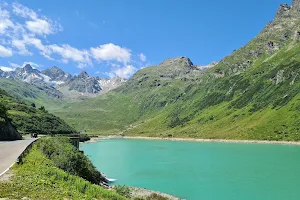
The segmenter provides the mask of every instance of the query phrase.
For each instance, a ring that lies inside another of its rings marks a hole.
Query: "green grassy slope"
[[[10,120],[14,126],[20,133],[29,134],[33,133],[46,134],[66,134],[73,133],[76,131],[72,128],[61,119],[49,113],[44,107],[36,108],[35,105],[29,105],[22,101],[10,95],[4,90],[0,89],[0,104],[4,106],[7,110],[7,116]]]
[[[20,164],[14,166],[12,171],[14,175],[10,181],[6,182],[0,182],[0,198],[19,199],[25,198],[34,199],[90,199],[113,200],[125,200],[126,198],[119,195],[112,191],[107,190],[97,185],[95,185],[78,176],[73,175],[72,170],[75,166],[68,165],[68,163],[64,162],[65,159],[64,154],[57,154],[50,158],[45,153],[45,149],[49,149],[51,147],[45,148],[42,143],[45,141],[38,141],[38,142]],[[85,156],[81,155],[81,156],[72,156],[67,159],[72,164],[75,162],[83,164],[84,162],[80,159]],[[68,154],[73,154],[80,155],[80,153],[76,150],[72,150],[71,144],[65,143],[64,149],[68,151]],[[58,168],[59,164],[65,166],[65,169]],[[63,148],[60,144],[57,148]],[[41,144],[44,149],[44,152],[41,148]],[[88,159],[85,157],[84,161]],[[69,171],[65,170],[69,168]],[[53,146],[55,146],[56,142]]]
[[[50,87],[40,86],[29,84],[25,82],[22,82],[5,78],[0,78],[0,88],[2,88],[11,95],[26,102],[27,103],[35,103],[37,107],[39,107],[43,106],[48,110],[52,111],[53,110],[60,109],[68,105],[67,100],[60,97],[62,94],[56,90]]]
[[[299,54],[300,48],[300,15],[293,9],[281,11],[279,8],[274,22],[270,23],[261,33],[248,44],[222,60],[219,64],[204,73],[188,65],[188,59],[180,58],[165,61],[161,65],[140,70],[123,86],[103,96],[74,105],[69,110],[56,112],[75,127],[102,134],[122,132],[127,135],[150,136],[167,136],[209,138],[243,139],[282,140],[299,140],[299,126],[300,120],[298,112],[300,107],[299,97],[300,83],[299,75],[300,58]]]

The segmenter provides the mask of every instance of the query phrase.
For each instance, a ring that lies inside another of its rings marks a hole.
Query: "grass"
[[[7,117],[20,133],[27,134],[35,133],[42,134],[67,134],[77,132],[68,125],[68,124],[58,117],[50,113],[46,110],[44,106],[38,107],[34,104],[28,104],[23,101],[16,98],[10,95],[4,90],[0,89],[0,104],[6,108],[7,112]]]
[[[0,182],[0,198],[20,199],[24,197],[32,199],[92,199],[115,200],[123,200],[127,199],[113,192],[92,184],[89,182],[77,176],[71,175],[56,167],[53,162],[46,157],[42,152],[41,153],[35,145],[28,155],[24,159],[22,164],[15,165],[13,168],[14,175],[11,181],[7,182]]]
[[[9,79],[5,78],[0,78],[0,88],[4,89],[11,95],[26,102],[28,104],[34,103],[37,107],[39,107],[44,106],[47,110],[51,110],[49,111],[60,109],[64,107],[67,107],[68,103],[65,99],[56,97],[56,96],[63,95],[59,93],[59,92],[52,88],[48,87],[35,85],[19,81]]]
[[[73,105],[67,111],[63,110],[55,112],[78,130],[85,130],[89,133],[104,135],[121,133],[132,136],[151,136],[166,137],[170,135],[178,137],[210,138],[217,139],[292,140],[296,141],[300,140],[299,131],[299,117],[298,113],[300,108],[299,96],[300,86],[300,58],[299,54],[300,48],[299,37],[294,34],[300,27],[297,13],[292,10],[290,16],[286,18],[277,18],[256,37],[246,45],[225,58],[217,65],[209,70],[204,74],[185,65],[184,60],[173,60],[172,65],[167,61],[160,65],[143,69],[139,71],[124,85],[105,95]],[[270,46],[270,42],[275,44]]]

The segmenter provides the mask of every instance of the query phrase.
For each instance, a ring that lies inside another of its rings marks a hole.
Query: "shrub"
[[[117,185],[119,186],[115,186],[115,188],[114,188],[116,192],[117,193],[122,196],[129,198],[131,197],[130,189],[129,187],[124,185],[125,186],[123,186]]]
[[[72,145],[70,140],[66,138],[62,137],[55,137],[53,138],[43,138],[39,140],[36,144],[38,149],[45,154],[48,158],[54,162],[55,166],[73,175],[79,176],[95,184],[100,184],[101,182],[105,182],[105,178],[101,174],[94,166],[91,162],[85,155],[81,153]]]

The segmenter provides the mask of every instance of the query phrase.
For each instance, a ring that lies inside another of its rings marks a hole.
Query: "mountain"
[[[10,129],[11,132],[15,132],[14,127],[21,133],[28,134],[34,133],[45,134],[69,134],[77,132],[67,124],[61,119],[52,114],[48,113],[48,112],[44,107],[36,108],[36,105],[34,104],[29,105],[18,99],[10,95],[4,90],[0,89],[0,107],[1,121],[0,128],[5,130]],[[3,122],[6,127],[3,127]]]
[[[188,58],[182,57],[167,60],[157,66],[150,67],[140,70],[128,81],[123,85],[104,95],[72,105],[70,109],[55,112],[78,129],[101,134],[117,134],[165,137],[171,136],[178,137],[190,137],[215,139],[219,138],[224,139],[292,140],[299,140],[300,98],[299,94],[300,88],[300,58],[299,54],[300,48],[300,0],[294,0],[292,6],[285,4],[281,5],[277,12],[273,21],[268,23],[261,33],[246,45],[226,57],[217,64],[213,64],[204,68],[194,65]]]
[[[99,94],[97,93],[108,91],[116,88],[123,84],[127,80],[117,77],[109,79],[105,79],[97,77],[98,76],[94,77],[89,76],[87,72],[83,71],[78,75],[72,77],[69,81],[62,85],[64,87],[68,87],[69,92],[70,91],[75,91],[80,93],[91,94]]]
[[[54,88],[49,86],[36,84],[27,83],[22,81],[14,80],[6,78],[0,78],[0,88],[5,88],[6,92],[15,97],[22,100],[28,104],[35,103],[37,107],[39,107],[43,106],[47,108],[47,110],[54,110],[60,108],[62,108],[68,104],[71,101],[66,99],[62,93]]]
[[[78,75],[73,76],[70,74],[63,71],[59,68],[55,66],[51,68],[42,71],[32,68],[31,64],[27,64],[21,68],[17,68],[13,71],[7,72],[0,70],[0,77],[11,79],[28,83],[43,89],[43,90],[48,91],[49,96],[52,98],[68,98],[75,99],[78,97],[91,97],[99,95],[116,88],[125,83],[127,81],[118,77],[112,78],[111,79],[99,78],[98,76],[94,77],[89,76],[86,72],[82,72]]]
[[[29,83],[39,84],[48,83],[49,81],[49,77],[44,76],[39,70],[35,69],[32,68],[31,65],[27,64],[22,68],[16,68],[14,71],[8,72],[6,77],[9,78],[16,80],[20,80]]]
[[[55,66],[54,67],[41,71],[41,73],[49,77],[51,81],[58,85],[62,84],[69,81],[72,77],[72,75],[68,73],[66,73],[59,68]]]

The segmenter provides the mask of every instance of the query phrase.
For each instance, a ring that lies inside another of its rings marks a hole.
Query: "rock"
[[[292,7],[287,4],[281,4],[278,10],[277,11],[275,18],[276,19],[283,18],[281,17],[288,16],[286,15],[290,12],[287,11],[290,11]]]
[[[18,132],[15,128],[10,122],[8,119],[4,119],[2,122],[3,118],[0,117],[1,120],[0,125],[0,141],[6,141],[17,140],[21,140],[22,138],[21,134],[19,133]]]
[[[50,77],[50,81],[54,81],[65,82],[69,81],[72,77],[72,75],[68,73],[66,73],[58,67],[56,66],[53,67],[42,71],[41,72],[41,73],[49,77]]]
[[[85,71],[83,71],[76,77],[84,79],[88,79],[89,77],[88,73]]]
[[[56,66],[42,71],[32,68],[31,64],[27,64],[22,68],[18,68],[13,71],[9,72],[4,71],[0,69],[0,77],[8,78],[34,85],[38,87],[38,89],[45,91],[51,97],[58,98],[62,98],[70,94],[65,90],[60,88],[66,87],[68,91],[73,91],[83,94],[88,97],[90,93],[95,95],[109,91],[118,87],[124,84],[126,80],[119,77],[115,77],[110,79],[89,76],[87,72],[83,71],[79,75],[75,76],[65,72]],[[64,93],[60,92],[63,91]]]
[[[284,70],[282,70],[278,71],[278,72],[275,79],[276,79],[276,85],[277,85],[283,82],[284,80]]]
[[[292,6],[293,8],[297,8],[300,7],[300,0],[293,0],[292,2]]]

